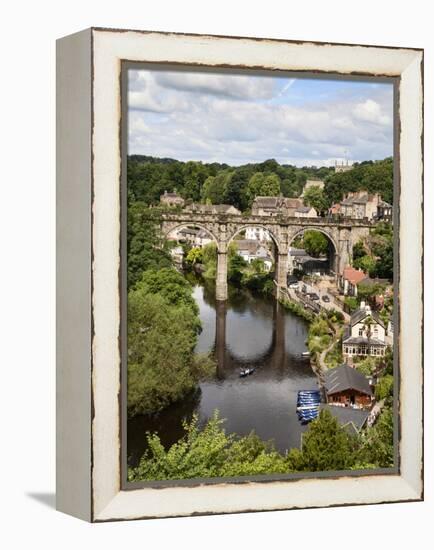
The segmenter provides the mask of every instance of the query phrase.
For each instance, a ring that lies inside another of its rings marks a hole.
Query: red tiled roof
[[[358,270],[350,266],[348,266],[344,268],[343,275],[344,279],[347,279],[350,283],[354,285],[359,283],[368,276],[362,270]]]

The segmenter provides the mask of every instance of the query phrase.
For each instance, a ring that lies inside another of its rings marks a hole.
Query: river
[[[202,424],[218,409],[221,417],[226,419],[224,426],[226,431],[246,435],[253,430],[264,440],[273,440],[276,448],[283,453],[290,448],[300,446],[301,435],[307,428],[299,423],[296,413],[297,391],[303,389],[316,389],[319,385],[307,359],[300,356],[306,350],[307,326],[304,321],[287,311],[272,298],[265,298],[240,289],[230,288],[228,300],[224,303],[215,301],[214,286],[201,283],[194,286],[194,297],[198,305],[203,329],[197,340],[196,351],[200,353],[212,352],[217,361],[216,377],[200,384],[200,389],[196,394],[152,417],[140,416],[129,420],[127,431],[129,465],[136,465],[146,446],[145,431],[158,432],[163,444],[168,447],[183,435],[182,418],[190,419],[193,413],[197,413]],[[255,366],[254,373],[244,378],[239,377],[240,368]]]

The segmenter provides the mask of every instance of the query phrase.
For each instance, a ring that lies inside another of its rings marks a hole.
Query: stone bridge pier
[[[226,245],[222,245],[218,247],[217,260],[216,290],[216,300],[221,301],[227,300],[228,296],[227,269],[227,249]]]

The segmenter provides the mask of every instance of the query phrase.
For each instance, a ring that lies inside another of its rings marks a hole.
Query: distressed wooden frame
[[[423,496],[423,367],[422,363],[423,283],[423,50],[417,49],[393,48],[246,38],[175,34],[93,28],[58,40],[57,48],[58,145],[57,154],[57,441],[57,506],[59,510],[89,521],[101,521],[281,509],[421,500]],[[395,77],[399,84],[399,102],[398,121],[400,194],[398,207],[399,213],[399,362],[399,470],[391,474],[340,475],[303,479],[206,483],[189,486],[123,488],[121,462],[121,358],[120,333],[121,273],[120,250],[121,218],[121,66],[123,61],[304,72],[343,75]]]

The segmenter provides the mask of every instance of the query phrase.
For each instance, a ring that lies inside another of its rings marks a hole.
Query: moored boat
[[[241,369],[239,375],[241,377],[245,377],[252,374],[255,370],[255,368],[243,368],[245,369]]]

